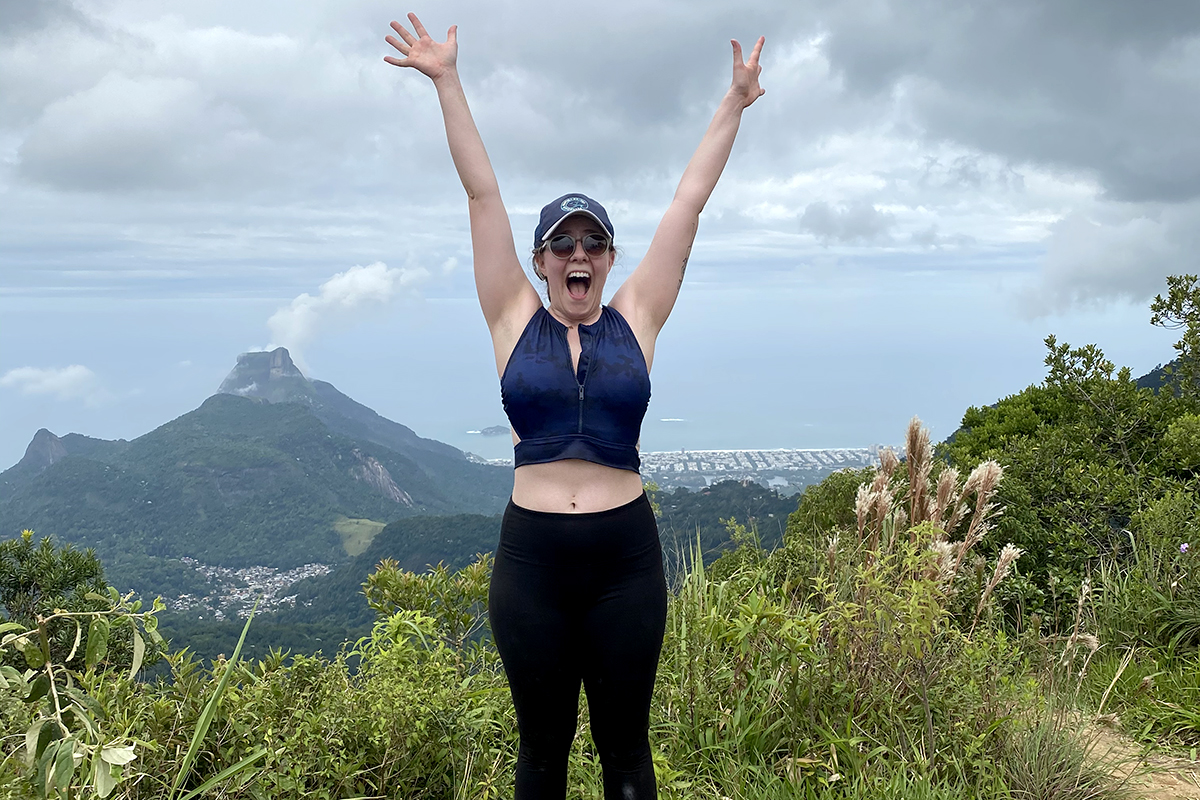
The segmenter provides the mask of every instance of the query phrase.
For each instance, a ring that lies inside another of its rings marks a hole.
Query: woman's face
[[[586,254],[580,240],[588,234],[599,234],[608,239],[608,234],[598,222],[584,215],[572,215],[564,220],[555,230],[553,236],[568,235],[576,239],[574,250],[568,258],[556,257],[546,246],[535,256],[535,262],[546,278],[552,308],[559,311],[569,319],[586,319],[599,309],[605,281],[613,265],[615,256],[611,245],[603,255],[592,258]]]

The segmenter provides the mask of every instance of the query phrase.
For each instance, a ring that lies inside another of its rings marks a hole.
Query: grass
[[[1143,648],[1136,651],[1124,671],[1119,670],[1123,654],[1113,651],[1099,653],[1090,666],[1083,687],[1083,699],[1095,707],[1109,684],[1114,685],[1103,711],[1117,714],[1123,731],[1136,741],[1186,753],[1200,747],[1200,652],[1177,654],[1158,649]]]
[[[385,523],[367,519],[342,517],[334,522],[334,529],[340,535],[342,546],[348,556],[353,557],[363,553],[371,543],[376,535],[385,527]]]

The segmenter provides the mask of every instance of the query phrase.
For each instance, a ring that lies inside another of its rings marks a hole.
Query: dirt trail
[[[1149,753],[1126,737],[1104,726],[1094,725],[1084,734],[1090,743],[1091,755],[1100,762],[1111,766],[1115,777],[1125,781],[1132,795],[1143,800],[1200,800],[1200,762],[1153,753]]]

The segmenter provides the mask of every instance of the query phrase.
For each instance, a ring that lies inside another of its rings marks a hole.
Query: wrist
[[[430,77],[436,88],[442,88],[443,85],[451,86],[460,84],[456,66],[452,64],[446,67],[436,75]]]
[[[715,112],[719,114],[724,113],[740,117],[748,105],[743,94],[739,94],[738,90],[731,87],[721,99],[721,104]]]
[[[744,93],[738,92],[734,87],[730,87],[726,94],[722,99],[719,109],[739,116],[748,105]]]

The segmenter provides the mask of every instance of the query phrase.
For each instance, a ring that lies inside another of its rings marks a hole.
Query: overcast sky
[[[1171,357],[1172,334],[1150,327],[1147,306],[1169,273],[1198,272],[1200,222],[1200,2],[1105,0],[863,0],[758,2],[751,11],[707,0],[570,4],[524,1],[413,6],[437,38],[458,23],[460,73],[504,193],[518,245],[525,253],[540,205],[567,191],[584,191],[608,206],[622,251],[609,291],[635,266],[729,80],[730,37],[748,44],[764,33],[762,98],[746,112],[732,158],[705,212],[682,294],[658,346],[644,449],[862,446],[899,441],[908,418],[921,415],[939,440],[953,431],[967,406],[987,404],[1043,379],[1044,336],[1100,345],[1113,360],[1142,372]],[[465,433],[504,422],[487,333],[474,298],[465,198],[451,165],[433,87],[421,74],[385,65],[387,24],[411,9],[373,0],[249,4],[230,0],[0,0],[0,470],[18,461],[37,428],[131,439],[201,404],[245,350],[285,344],[306,373],[426,435],[493,457],[512,453],[506,441]]]

